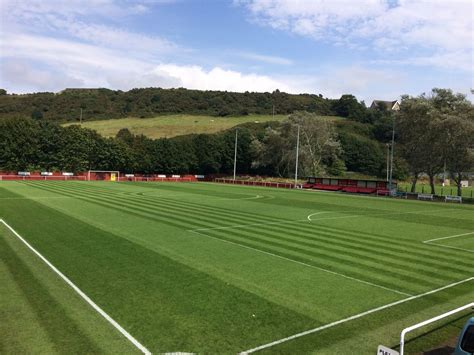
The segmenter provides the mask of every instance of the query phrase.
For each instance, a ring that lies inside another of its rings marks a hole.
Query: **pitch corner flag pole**
[[[295,174],[295,183],[294,187],[296,188],[297,187],[298,171],[298,165],[299,151],[299,147],[300,129],[300,125],[298,125],[297,134],[296,154]]]
[[[235,134],[235,139],[234,156],[234,165],[233,176],[233,180],[236,180],[236,164],[237,152],[238,134],[238,129],[236,129]]]

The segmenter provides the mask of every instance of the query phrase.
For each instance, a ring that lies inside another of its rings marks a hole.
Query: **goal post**
[[[111,181],[115,182],[116,181],[120,181],[120,172],[118,171],[97,170],[96,170],[89,170],[87,174],[87,179],[88,181],[95,180],[107,181]]]

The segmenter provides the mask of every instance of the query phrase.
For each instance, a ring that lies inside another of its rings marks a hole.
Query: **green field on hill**
[[[474,301],[474,206],[416,201],[309,191],[199,183],[90,182],[70,181],[2,181],[0,185],[0,236],[0,349],[6,353],[44,352],[49,353],[128,353],[138,349],[81,298],[20,240],[20,235],[147,349],[154,353],[183,352],[234,354],[240,352],[350,354],[373,354],[380,343],[396,349],[403,328]],[[456,336],[469,313],[465,312],[408,335],[407,354],[428,350]]]
[[[81,126],[95,130],[102,135],[109,137],[115,136],[118,131],[123,128],[128,128],[132,133],[145,135],[151,138],[171,137],[196,133],[213,133],[228,129],[237,125],[249,122],[283,121],[287,116],[285,115],[256,115],[236,116],[222,117],[189,115],[185,114],[181,115],[169,115],[159,116],[152,118],[128,118],[91,121],[84,122]],[[63,126],[72,125],[68,123]]]

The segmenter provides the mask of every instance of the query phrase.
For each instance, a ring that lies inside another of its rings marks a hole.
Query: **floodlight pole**
[[[83,110],[81,106],[80,111],[80,125],[82,125]]]
[[[387,150],[386,161],[386,179],[388,182],[389,178],[389,174],[390,156],[390,143],[386,143]]]
[[[233,180],[236,180],[236,164],[237,152],[238,134],[238,129],[236,129],[235,134],[234,154],[234,165],[233,176]]]
[[[295,188],[297,187],[298,171],[298,165],[299,151],[299,147],[300,129],[300,125],[298,125],[297,134],[296,152],[296,156],[295,171]]]
[[[393,174],[393,165],[394,149],[395,129],[395,117],[392,117],[393,121],[392,126],[392,132],[391,149],[390,164],[389,181],[389,185],[390,193],[392,190],[392,186],[393,178],[392,180]]]

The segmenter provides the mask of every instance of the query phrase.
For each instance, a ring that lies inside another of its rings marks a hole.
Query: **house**
[[[371,105],[370,108],[372,109],[380,107],[380,105],[384,105],[382,106],[386,108],[386,110],[391,110],[396,111],[400,110],[400,102],[399,104],[398,100],[392,101],[374,100]]]

